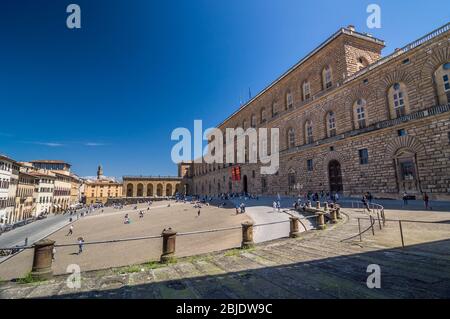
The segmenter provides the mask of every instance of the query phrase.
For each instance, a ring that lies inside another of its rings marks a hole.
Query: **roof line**
[[[322,49],[328,44],[342,34],[346,34],[351,35],[367,40],[372,41],[384,46],[385,42],[384,41],[368,35],[356,31],[350,30],[346,28],[341,28],[328,38],[308,54],[298,62],[276,79],[267,86],[254,97],[248,101],[224,120],[218,125],[215,127],[219,127],[257,99],[280,81],[318,52]]]

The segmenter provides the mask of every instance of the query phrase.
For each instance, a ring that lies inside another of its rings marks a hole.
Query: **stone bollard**
[[[317,219],[318,229],[323,230],[326,228],[325,220],[324,215],[322,212],[318,212],[317,215]]]
[[[176,236],[177,233],[170,228],[169,229],[165,229],[162,233],[163,241],[163,249],[162,254],[160,260],[161,263],[166,263],[172,260],[174,256],[175,252]]]
[[[331,221],[334,224],[338,222],[337,213],[337,209],[333,209],[330,211]]]
[[[297,217],[290,217],[290,232],[289,234],[290,238],[296,238],[300,237],[299,226],[299,218]]]
[[[320,201],[317,201],[316,204],[316,209],[320,209],[321,208]]]
[[[311,201],[308,201],[307,203],[307,207],[310,208],[312,208],[312,204]]]
[[[52,264],[53,259],[52,256],[55,241],[47,239],[44,239],[39,241],[34,244],[34,253],[32,270],[31,275],[33,279],[40,280],[48,280],[53,277]]]
[[[340,213],[340,208],[338,205],[336,208],[336,213],[337,219],[342,219],[342,217]]]
[[[242,241],[241,248],[250,248],[254,246],[253,237],[253,222],[251,222],[247,221],[247,222],[242,223]]]
[[[329,211],[329,206],[328,202],[325,202],[324,205],[324,211]]]

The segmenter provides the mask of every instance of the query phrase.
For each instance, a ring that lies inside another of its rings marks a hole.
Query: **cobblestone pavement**
[[[0,285],[0,298],[190,298],[414,298],[450,298],[450,293],[450,214],[415,213],[412,218],[431,220],[436,224],[425,224],[420,228],[409,228],[407,238],[414,244],[403,249],[399,247],[399,233],[396,227],[387,226],[382,231],[375,227],[375,237],[371,231],[364,234],[362,243],[358,239],[348,242],[340,241],[358,232],[357,217],[365,217],[361,211],[346,209],[347,217],[338,224],[321,231],[312,231],[305,233],[299,239],[282,239],[258,245],[251,250],[236,250],[180,259],[175,263],[159,268],[154,265],[146,265],[121,271],[116,269],[83,273],[81,289],[68,289],[65,276],[60,276],[48,282],[37,284],[26,284],[8,283]],[[366,284],[368,275],[367,268],[371,263],[381,266],[381,289],[369,289]],[[397,216],[396,211],[388,211],[390,219]]]

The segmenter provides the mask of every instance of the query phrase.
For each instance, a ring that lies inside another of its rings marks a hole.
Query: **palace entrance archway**
[[[333,160],[329,162],[328,167],[329,179],[330,191],[333,192],[342,192],[343,190],[342,177],[341,167],[340,163],[336,160]]]

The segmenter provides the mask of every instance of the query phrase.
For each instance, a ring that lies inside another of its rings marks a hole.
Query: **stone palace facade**
[[[215,194],[227,192],[244,192],[263,195],[294,195],[307,192],[334,191],[347,195],[360,195],[368,190],[378,197],[397,198],[405,192],[419,198],[425,191],[432,199],[450,199],[450,23],[385,57],[380,56],[385,43],[367,34],[357,32],[353,26],[342,28],[219,125],[218,128],[224,132],[226,128],[280,128],[280,165],[278,173],[271,175],[261,175],[260,164],[217,164],[196,163],[191,166],[190,194]],[[239,178],[232,178],[232,172],[238,166]]]

